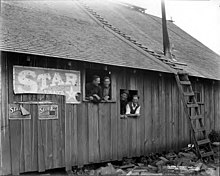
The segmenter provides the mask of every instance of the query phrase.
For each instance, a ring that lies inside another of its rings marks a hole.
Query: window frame
[[[132,97],[134,95],[139,95],[138,92],[139,92],[138,89],[119,89],[120,97],[120,104],[121,102],[121,95],[123,91],[128,91],[129,94],[128,99],[129,101],[127,102],[131,102],[132,100],[131,96]],[[120,116],[122,116],[126,114],[121,114],[121,104],[120,107]]]
[[[116,92],[116,75],[114,71],[113,70],[109,70],[111,73],[111,78],[110,76],[111,84],[111,100],[106,101],[102,100],[98,103],[116,103],[116,95],[117,97]],[[87,69],[86,68],[81,71],[82,87],[82,102],[91,103],[93,103],[85,98],[86,92],[85,88],[86,84],[86,71]]]

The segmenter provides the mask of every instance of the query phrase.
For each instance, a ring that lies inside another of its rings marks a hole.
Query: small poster
[[[9,119],[12,120],[14,119],[19,120],[27,119],[31,119],[31,116],[29,112],[23,107],[21,106],[23,105],[15,104],[10,104],[9,107]]]
[[[39,118],[40,120],[53,119],[58,119],[58,105],[39,105],[38,108],[38,112]]]

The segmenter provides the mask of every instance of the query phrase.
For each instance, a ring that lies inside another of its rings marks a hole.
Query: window
[[[110,71],[98,69],[86,69],[85,78],[85,95],[84,93],[85,100],[90,101],[94,103],[104,102],[108,102],[112,100],[114,95],[112,88],[112,84],[116,84],[114,83],[112,83],[112,76]]]
[[[120,89],[120,114],[123,115],[126,113],[126,104],[127,106],[128,102],[131,102],[134,95],[138,95],[138,91],[136,90],[130,90],[124,89]]]
[[[202,99],[201,92],[195,91],[194,90],[195,98],[197,103],[201,103],[202,101]],[[193,103],[193,97],[190,96],[188,101],[189,103]]]
[[[195,97],[197,102],[200,103],[202,102],[202,99],[201,92],[195,91],[194,94],[195,92]]]

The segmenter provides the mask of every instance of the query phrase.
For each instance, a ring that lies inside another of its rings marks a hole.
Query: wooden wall
[[[0,50],[0,128],[2,125],[1,126],[2,112],[2,90],[1,86],[2,82],[2,60],[1,56],[2,52]],[[2,150],[1,135],[1,133],[2,129],[1,131],[0,129],[0,175],[2,175],[2,154],[1,156]]]
[[[173,75],[156,72],[145,71],[113,67],[109,67],[115,82],[111,82],[116,91],[116,101],[108,103],[101,103],[97,105],[86,102],[76,105],[65,104],[65,97],[53,95],[14,95],[12,87],[12,69],[13,65],[19,65],[67,69],[75,69],[83,72],[86,67],[90,67],[104,68],[97,64],[88,64],[79,62],[75,62],[70,66],[67,60],[34,56],[29,56],[30,61],[27,61],[27,55],[3,53],[2,78],[2,100],[1,137],[2,167],[3,173],[11,173],[16,174],[31,171],[42,171],[53,168],[64,167],[69,169],[73,166],[81,166],[85,164],[116,160],[120,160],[124,157],[130,157],[146,155],[152,152],[158,152],[170,150],[177,150],[191,142],[189,130]],[[213,129],[220,130],[220,92],[218,82],[209,80],[192,78],[194,83],[194,88],[202,91],[204,105],[201,104],[201,109],[205,114],[205,121],[208,129]],[[8,104],[17,101],[25,101],[32,100],[36,101],[51,100],[57,102],[60,108],[59,115],[59,120],[38,121],[37,105],[23,105],[30,111],[32,116],[31,120],[8,120]],[[140,97],[141,113],[141,117],[136,119],[132,118],[124,119],[120,119],[120,89],[127,89],[138,90]]]

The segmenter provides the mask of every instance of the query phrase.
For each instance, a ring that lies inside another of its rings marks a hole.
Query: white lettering
[[[56,86],[56,84],[60,85],[64,85],[64,82],[63,82],[61,77],[59,73],[55,73],[53,79],[52,80],[52,84],[51,82],[50,86]]]
[[[77,82],[77,75],[72,73],[65,73],[66,77],[66,83],[64,84],[68,85],[72,85],[76,86]]]
[[[22,84],[24,85],[22,86],[23,85],[19,85],[18,90],[21,92],[33,93],[37,92],[38,86],[36,82],[28,78],[29,77],[36,78],[36,76],[35,72],[28,70],[23,70],[25,71],[21,71],[18,75],[18,81]]]
[[[44,74],[39,74],[37,80],[41,80],[41,86],[40,90],[44,90],[44,89],[48,88],[47,82],[47,78],[49,81],[51,78],[50,74],[48,73]]]

